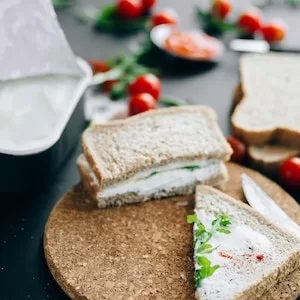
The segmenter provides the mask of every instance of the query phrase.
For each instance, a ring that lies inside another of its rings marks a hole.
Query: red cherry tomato
[[[142,0],[143,9],[144,11],[148,11],[156,4],[156,0]]]
[[[102,72],[106,72],[110,70],[110,66],[103,60],[90,60],[89,63],[92,69],[94,74],[100,73]]]
[[[280,177],[284,184],[289,187],[294,189],[298,188],[299,190],[300,186],[300,158],[296,157],[288,159],[281,164],[279,172]]]
[[[261,29],[262,35],[265,40],[269,42],[277,42],[281,41],[285,38],[286,32],[286,27],[282,22],[276,21],[278,22],[267,23],[269,24],[264,24]]]
[[[154,15],[153,15],[151,19],[152,27],[164,24],[170,24],[174,25],[177,24],[178,20],[178,18],[175,12],[169,11],[170,12],[166,11],[165,12],[161,12]]]
[[[116,80],[109,80],[105,82],[102,85],[102,91],[105,92],[110,92],[111,90],[118,81]]]
[[[131,19],[137,18],[141,16],[143,12],[143,8],[142,1],[140,0],[119,0],[117,3],[117,11],[118,15],[124,18]]]
[[[225,19],[232,10],[232,2],[229,0],[216,0],[213,2],[212,11],[213,16],[214,16],[221,19]]]
[[[152,74],[147,74],[139,76],[129,85],[129,94],[131,95],[135,95],[143,93],[147,93],[151,95],[157,100],[158,100],[160,95],[161,89],[161,84],[159,78]]]
[[[156,108],[156,101],[153,97],[153,96],[147,93],[140,93],[142,94],[135,95],[130,98],[129,105],[129,115],[133,115],[147,111]]]
[[[241,14],[238,21],[238,25],[248,33],[251,34],[253,34],[259,30],[260,30],[262,21],[261,15],[260,11],[256,9],[251,9],[253,10],[250,10]]]
[[[237,138],[231,136],[227,138],[227,141],[230,145],[233,150],[233,153],[231,157],[231,161],[233,161],[239,163],[243,162],[246,159],[247,155],[247,148],[245,144]]]

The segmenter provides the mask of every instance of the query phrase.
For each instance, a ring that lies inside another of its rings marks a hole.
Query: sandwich
[[[90,126],[83,134],[82,139],[83,153],[78,159],[78,166],[83,185],[89,193],[92,200],[101,208],[112,206],[119,206],[126,203],[136,203],[154,199],[195,193],[196,184],[203,183],[214,186],[221,184],[227,179],[227,172],[224,162],[230,159],[232,151],[219,129],[215,112],[211,108],[203,106],[181,106],[183,107],[168,108],[150,111],[124,120],[113,121],[106,124]]]
[[[240,62],[240,83],[234,93],[234,111],[231,119],[233,134],[245,142],[250,145],[249,152],[249,156],[253,166],[267,173],[276,172],[282,162],[286,159],[296,155],[300,152],[300,103],[299,99],[300,95],[298,74],[300,73],[300,56],[293,54],[269,53],[267,54],[247,54],[243,56]]]
[[[270,222],[246,204],[239,202],[225,194],[211,187],[205,186],[198,186],[196,191],[195,208],[195,213],[188,216],[188,222],[193,223],[194,239],[195,280],[196,288],[196,298],[201,300],[208,299],[219,300],[240,299],[268,299],[269,291],[277,287],[288,278],[300,271],[300,242],[298,238],[285,232]],[[290,291],[286,297],[282,294],[280,299],[295,299],[300,293],[299,286],[296,295]]]

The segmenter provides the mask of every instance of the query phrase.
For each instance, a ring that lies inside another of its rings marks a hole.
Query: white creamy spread
[[[48,137],[49,133],[55,130],[60,121],[61,117],[70,104],[77,84],[79,80],[78,77],[58,75],[46,75],[48,76],[31,77],[23,79],[0,82],[0,149],[12,149],[19,150],[37,147]]]
[[[223,162],[215,159],[205,159],[190,161],[184,161],[172,163],[165,166],[160,166],[146,170],[147,171],[140,172],[131,178],[122,182],[105,187],[103,190],[100,190],[99,182],[95,174],[84,157],[81,161],[82,166],[89,172],[93,185],[98,186],[99,190],[97,197],[102,198],[111,197],[131,192],[146,196],[162,190],[169,190],[175,187],[181,187],[198,182],[202,182],[211,178],[222,172],[224,167]],[[192,170],[182,168],[187,166],[198,166],[199,168]]]
[[[210,260],[212,265],[219,265],[220,267],[215,271],[211,277],[206,278],[201,281],[201,287],[197,289],[197,297],[200,299],[220,299],[224,300],[231,299],[239,292],[242,291],[257,280],[271,268],[273,262],[279,259],[274,256],[274,246],[266,236],[244,224],[236,224],[232,218],[232,224],[228,228],[232,233],[226,234],[216,232],[208,242],[214,247],[218,247],[211,253],[201,255],[206,257]],[[209,216],[202,210],[197,210],[198,219],[205,225],[207,229],[211,229],[211,223],[215,218]],[[198,269],[200,267],[195,262],[195,268]]]
[[[220,172],[220,166],[221,162],[216,160],[199,160],[195,161],[187,161],[170,164],[166,166],[158,167],[139,173],[130,179],[104,188],[99,194],[100,197],[111,197],[131,192],[141,195],[147,195],[152,194],[156,191],[169,190],[173,188],[183,187],[209,178]],[[186,166],[199,166],[200,168],[191,170],[182,168]],[[153,172],[158,172],[153,175]]]

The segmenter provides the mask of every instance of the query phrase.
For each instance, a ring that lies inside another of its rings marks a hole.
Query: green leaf
[[[216,227],[223,226],[221,227],[226,227],[230,225],[231,223],[231,221],[229,216],[224,214],[224,215],[219,216],[218,218],[212,221],[212,225]]]
[[[152,73],[152,69],[147,67],[140,64],[136,64],[132,65],[130,69],[128,71],[129,75],[130,74],[136,75],[135,76],[144,74],[148,73]]]
[[[205,243],[211,239],[212,235],[212,233],[208,231],[205,231],[205,229],[201,231],[200,231],[198,235],[199,239],[202,242],[200,243]]]
[[[202,280],[201,275],[201,271],[199,268],[197,271],[196,269],[194,273],[195,283],[196,287],[199,288],[201,287],[201,278]]]
[[[158,171],[153,171],[150,175],[150,177],[155,175],[159,173]]]
[[[231,225],[232,223],[229,216],[226,215],[222,215],[221,218],[221,225],[225,227]]]
[[[187,221],[189,224],[196,223],[198,220],[197,216],[195,214],[193,215],[188,215],[187,217]]]
[[[230,234],[231,232],[231,231],[225,228],[221,227],[222,228],[217,229],[217,231],[225,234]]]
[[[184,103],[178,100],[169,98],[161,98],[160,97],[159,102],[167,106],[179,106],[184,105]]]
[[[300,0],[287,0],[288,4],[295,6],[299,5],[300,4]]]
[[[127,82],[125,81],[120,81],[114,85],[112,89],[111,88],[110,96],[112,100],[118,100],[125,97],[127,93]]]
[[[214,249],[212,245],[207,243],[202,243],[204,244],[201,244],[199,248],[196,250],[197,254],[205,254],[212,253]]]
[[[201,256],[197,258],[197,262],[200,267],[200,273],[201,279],[207,278],[213,275],[213,274],[219,267],[219,265],[215,265],[213,266],[211,265],[211,261],[207,258],[203,256]]]
[[[117,13],[116,6],[117,5],[113,4],[107,6],[102,9],[97,17],[95,24],[95,27],[101,29],[108,31],[125,32],[135,31],[138,30],[145,29],[148,20],[148,16],[142,16],[138,19],[130,20],[122,19]]]
[[[211,249],[212,247],[212,245],[207,243],[205,245],[204,243],[201,247],[201,249],[206,250],[207,249]]]
[[[231,233],[229,229],[228,228],[231,223],[230,217],[224,214],[218,217],[218,218],[212,221],[212,232],[220,232],[226,234],[227,234]]]
[[[200,169],[200,166],[196,165],[192,165],[188,166],[184,166],[183,169],[188,169],[186,170],[194,171],[196,169]]]
[[[221,32],[239,30],[237,24],[228,22],[229,21],[218,19],[212,16],[210,12],[204,11],[198,7],[196,8],[197,14],[200,19],[205,25],[207,27],[212,28]]]
[[[116,67],[106,72],[100,73],[97,74],[93,76],[92,83],[94,85],[98,85],[103,83],[109,80],[116,80],[120,79],[123,74],[123,69],[119,67]]]
[[[116,15],[116,13],[117,9],[115,4],[110,4],[112,5],[108,5],[103,8],[100,12],[98,16],[98,19],[107,19],[111,18],[111,17]]]
[[[66,0],[52,0],[53,6],[56,8],[62,8],[69,7],[71,5],[70,1]]]
[[[210,230],[206,230],[204,224],[199,220],[197,214],[187,216],[187,222],[196,224],[194,235],[194,245],[195,249],[194,254],[194,258],[199,266],[199,269],[195,270],[194,276],[195,278],[195,283],[197,287],[201,287],[201,280],[208,277],[212,276],[213,274],[219,267],[218,265],[211,265],[211,261],[206,257],[202,255],[208,254],[213,252],[217,247],[213,248],[213,245],[207,242],[211,239],[213,234],[217,231],[227,234],[231,233],[227,228],[231,223],[230,217],[224,214],[212,221],[212,226]]]

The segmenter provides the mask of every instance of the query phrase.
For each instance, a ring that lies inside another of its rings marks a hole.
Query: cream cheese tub
[[[56,172],[71,151],[78,142],[85,123],[82,97],[91,79],[92,73],[88,64],[81,59],[77,59],[78,64],[85,75],[79,79],[71,76],[56,76],[62,82],[58,85],[54,76],[44,76],[43,81],[48,85],[43,89],[33,89],[30,94],[30,84],[26,85],[25,88],[29,94],[25,97],[21,97],[23,88],[19,87],[19,91],[14,97],[7,95],[11,105],[2,99],[1,96],[3,89],[0,89],[0,165],[2,171],[0,175],[0,192],[19,192],[31,189],[32,185],[38,186],[39,182],[49,179],[52,174]],[[36,96],[25,104],[21,103],[23,98],[26,100],[29,95]],[[53,93],[56,97],[50,98],[46,95],[54,89]],[[34,80],[32,77],[30,83],[34,86]],[[37,82],[41,83],[38,78]],[[9,89],[3,93],[5,94]]]
[[[9,1],[0,1],[1,34],[0,53],[0,162],[1,169],[0,186],[0,192],[17,192],[38,187],[40,181],[47,178],[56,171],[78,141],[84,125],[83,103],[80,101],[91,80],[92,74],[90,67],[86,62],[76,57],[68,43],[57,19],[51,0],[11,0]]]

